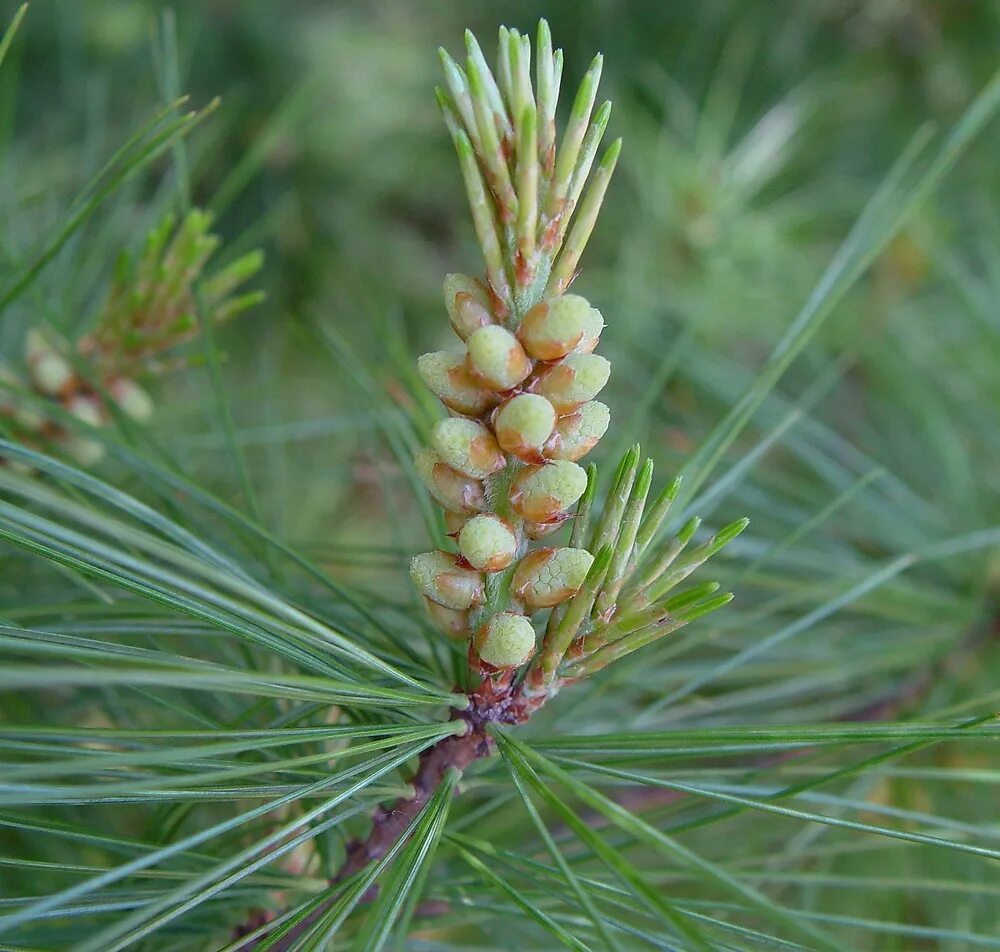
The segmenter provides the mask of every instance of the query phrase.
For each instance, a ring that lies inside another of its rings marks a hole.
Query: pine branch
[[[414,795],[398,799],[390,808],[379,808],[373,816],[371,834],[364,840],[351,843],[344,863],[331,884],[347,880],[378,859],[410,828],[411,824],[449,769],[462,769],[494,753],[495,743],[487,728],[488,724],[518,723],[518,714],[509,708],[478,700],[466,710],[453,714],[470,725],[464,735],[446,738],[424,752],[412,782]],[[1000,628],[984,625],[971,630],[956,649],[879,699],[844,713],[836,722],[871,723],[899,719],[918,708],[930,690],[949,670],[964,665],[989,643],[1000,637]],[[638,814],[650,812],[690,799],[690,793],[663,787],[638,787],[616,791],[611,797],[619,806]],[[747,771],[760,771],[814,755],[818,748],[803,746],[778,754],[758,758],[744,765]],[[332,897],[272,949],[276,952],[287,952],[336,899]],[[438,901],[429,901],[418,905],[417,914],[427,919],[450,913],[451,904]],[[579,814],[579,821],[595,831],[609,825],[607,817],[595,809]],[[235,931],[236,936],[260,929],[266,922],[257,913]],[[571,832],[567,827],[555,826],[548,832],[556,840]],[[263,936],[240,948],[240,952],[250,952],[263,940]],[[364,899],[369,902],[376,894],[372,888]],[[918,741],[904,749],[923,745]]]
[[[187,361],[175,351],[198,334],[198,295],[209,322],[220,322],[231,319],[263,300],[262,292],[236,292],[262,268],[262,252],[252,251],[208,276],[205,269],[222,240],[210,232],[212,215],[193,208],[179,225],[170,213],[150,232],[137,259],[123,251],[93,330],[73,344],[47,327],[32,326],[25,335],[24,374],[0,363],[0,419],[23,444],[36,448],[54,447],[84,466],[94,466],[104,456],[104,446],[95,433],[122,418],[137,423],[147,423],[156,409],[153,399],[139,380],[183,367]]]
[[[728,528],[697,550],[678,575],[661,580],[662,570],[630,588],[644,551],[667,511],[662,496],[643,519],[654,467],[635,446],[625,456],[598,524],[586,532],[596,479],[576,463],[598,443],[610,424],[609,408],[593,399],[608,380],[610,363],[594,353],[604,326],[603,316],[579,295],[565,295],[594,226],[621,148],[614,142],[583,192],[611,108],[606,103],[591,120],[602,63],[598,55],[582,81],[559,149],[552,142],[556,63],[546,23],[540,22],[537,49],[539,85],[537,102],[526,67],[531,45],[514,30],[501,29],[497,81],[472,34],[466,34],[469,57],[464,71],[441,50],[448,92],[438,89],[438,101],[455,145],[486,269],[484,280],[450,274],[443,284],[449,319],[465,350],[424,354],[418,362],[420,375],[452,415],[435,425],[431,447],[421,450],[414,462],[432,497],[442,508],[458,553],[436,550],[413,558],[410,572],[432,620],[446,636],[465,642],[473,688],[466,708],[453,714],[468,725],[464,735],[447,738],[425,752],[410,783],[413,793],[375,811],[367,837],[350,844],[334,886],[377,862],[402,839],[444,777],[493,752],[489,724],[522,724],[566,685],[724,605],[731,596],[704,598],[700,589],[678,601],[660,597],[738,535],[746,521]],[[570,547],[531,547],[570,519],[579,503]],[[282,938],[275,947],[285,950],[325,915],[335,896]],[[537,658],[534,617],[550,612]],[[623,628],[620,621],[643,608],[643,623]],[[538,113],[547,118],[539,136]]]

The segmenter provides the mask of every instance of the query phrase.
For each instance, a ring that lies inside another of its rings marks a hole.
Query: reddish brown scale
[[[496,667],[480,658],[475,645],[475,638],[469,638],[467,657],[470,671],[476,672],[483,681],[483,685],[489,685],[494,692],[503,685],[509,685],[515,673],[513,669],[505,669]]]
[[[526,463],[534,465],[540,465],[550,461],[544,454],[533,449],[525,447],[520,449],[514,453],[519,459]]]
[[[491,300],[492,308],[494,314],[500,323],[504,323],[509,315],[509,309],[503,300],[491,285],[487,283],[486,288]]]
[[[555,532],[571,517],[571,513],[567,512],[562,512],[544,522],[538,522],[528,521],[524,523],[524,530],[525,534],[529,539],[538,540],[543,538]]]
[[[501,128],[501,123],[496,119],[497,132],[500,144],[500,149],[505,161],[509,163],[510,159],[514,154],[514,145],[510,137],[505,134]]]
[[[556,150],[555,141],[555,125],[554,121],[549,121],[548,126],[550,143],[542,159],[542,165],[546,176],[551,178],[554,171]]]
[[[488,183],[492,192],[500,223],[506,225],[512,224],[516,216],[515,212],[505,199],[505,194],[510,195],[514,194],[512,189],[504,189],[495,176],[490,174],[487,168],[487,175]],[[507,162],[502,144],[498,150],[503,161]]]
[[[544,230],[540,244],[544,251],[551,251],[557,241],[559,230],[560,215],[558,213],[548,224]]]
[[[530,285],[534,275],[533,269],[528,262],[521,249],[517,249],[515,256],[515,274],[518,284],[523,287]]]

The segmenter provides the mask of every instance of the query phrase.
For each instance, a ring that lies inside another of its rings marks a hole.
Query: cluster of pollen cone
[[[213,322],[232,318],[261,300],[259,291],[243,292],[241,286],[261,268],[261,252],[251,251],[206,275],[205,268],[221,239],[210,232],[211,214],[193,207],[179,222],[169,213],[150,231],[138,252],[122,252],[104,302],[87,335],[72,343],[45,326],[28,328],[21,370],[0,362],[0,430],[6,428],[18,442],[32,449],[65,453],[82,467],[98,464],[106,448],[93,430],[114,425],[119,414],[141,424],[154,413],[154,401],[137,380],[185,365],[184,355],[170,355],[171,350],[198,335],[202,319]],[[3,460],[0,465],[30,473],[30,467],[18,460]]]
[[[23,442],[49,441],[62,449],[82,466],[97,464],[105,449],[101,443],[52,422],[30,404],[13,396],[15,390],[30,390],[37,396],[54,401],[69,415],[93,427],[105,426],[112,421],[104,400],[78,373],[62,352],[37,329],[32,329],[26,334],[25,361],[28,373],[27,386],[11,371],[0,365],[0,383],[5,384],[0,390],[0,417],[10,418]],[[106,394],[126,416],[140,422],[146,421],[153,413],[153,403],[146,391],[132,379],[120,374],[105,381]]]
[[[595,58],[573,101],[567,126],[557,144],[555,116],[562,71],[562,52],[552,48],[547,25],[541,22],[534,57],[528,37],[501,27],[496,72],[490,69],[474,36],[466,34],[467,58],[461,65],[441,50],[447,90],[438,90],[438,101],[456,147],[486,268],[482,280],[455,273],[444,280],[445,305],[459,346],[419,357],[419,375],[451,414],[437,424],[415,463],[433,498],[443,507],[456,551],[430,551],[412,559],[411,574],[435,623],[449,635],[470,641],[470,659],[482,671],[514,669],[532,656],[536,644],[531,614],[560,605],[578,591],[595,559],[585,548],[549,546],[543,540],[565,523],[587,488],[588,476],[578,462],[599,442],[609,424],[609,408],[595,399],[609,378],[610,362],[594,352],[605,324],[599,311],[578,295],[566,292],[597,215],[621,143],[615,143],[589,176],[610,112],[610,102],[593,111],[602,60]]]
[[[639,446],[626,452],[593,528],[594,473],[579,464],[605,434],[610,420],[609,408],[596,399],[609,379],[610,362],[595,352],[605,324],[600,312],[570,290],[621,150],[617,139],[595,163],[611,104],[595,105],[602,58],[595,56],[573,99],[565,127],[557,142],[555,118],[563,61],[542,21],[535,48],[517,31],[501,27],[495,75],[472,34],[466,34],[466,59],[461,65],[441,51],[447,90],[438,90],[438,101],[456,149],[486,270],[481,280],[455,273],[444,279],[444,302],[458,345],[419,357],[419,375],[448,411],[417,456],[416,467],[433,498],[444,510],[452,548],[423,553],[411,560],[411,575],[435,624],[448,635],[467,643],[471,668],[501,688],[514,685],[517,669],[536,654],[535,614],[550,611],[538,651],[517,687],[534,704],[567,681],[583,677],[728,603],[714,581],[674,592],[695,570],[741,532],[747,521],[739,520],[687,551],[700,523],[692,517],[665,546],[656,542],[680,484],[676,478],[645,512],[653,461],[639,462]],[[572,518],[568,546],[548,537]]]
[[[446,633],[463,639],[472,633],[476,658],[498,669],[522,664],[534,650],[534,631],[529,614],[558,605],[576,593],[589,571],[594,556],[583,548],[529,546],[559,528],[587,488],[587,475],[577,461],[595,446],[607,429],[610,417],[608,407],[594,399],[608,380],[610,363],[594,352],[604,325],[601,313],[576,294],[556,295],[533,306],[514,329],[497,320],[489,289],[464,275],[450,275],[445,282],[445,300],[452,326],[464,344],[454,350],[424,354],[417,363],[421,377],[453,415],[435,425],[430,445],[417,455],[417,468],[434,499],[442,506],[458,552],[432,551],[413,558],[410,571],[435,621]],[[473,632],[473,616],[484,603],[491,577],[497,576],[507,585],[508,608],[481,619]]]

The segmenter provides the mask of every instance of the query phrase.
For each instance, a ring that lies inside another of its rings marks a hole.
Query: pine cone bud
[[[587,478],[585,471],[578,464],[568,461],[558,460],[548,464],[525,467],[515,478],[511,486],[510,495],[511,505],[523,518],[532,522],[545,523],[559,519],[563,513],[579,500],[586,488]]]
[[[610,374],[611,365],[604,357],[593,354],[571,354],[562,361],[549,367],[539,375],[533,387],[534,391],[548,398],[560,415],[571,413],[596,396],[606,384]]]
[[[468,339],[468,359],[472,377],[490,389],[497,391],[507,391],[523,381],[532,370],[532,364],[520,343],[510,331],[497,324],[478,328]]]
[[[60,441],[65,451],[82,466],[96,465],[104,456],[105,449],[102,443],[79,434],[70,432],[62,435]],[[67,411],[81,421],[94,427],[103,425],[104,419],[100,402],[94,397],[77,394],[66,403]]]
[[[456,610],[466,610],[481,602],[483,594],[483,579],[480,573],[459,567],[456,555],[437,550],[416,555],[410,562],[411,579],[424,596],[444,607]]]
[[[496,668],[504,669],[517,667],[529,659],[534,652],[535,640],[534,628],[528,618],[523,615],[507,612],[501,612],[490,617],[477,631],[475,637],[475,649],[480,659]]]
[[[503,404],[496,413],[494,424],[497,441],[502,449],[529,462],[537,462],[543,447],[552,434],[556,423],[555,410],[546,398],[535,394],[519,394]]]
[[[558,360],[573,352],[589,353],[595,348],[605,323],[599,311],[578,295],[568,294],[540,302],[528,311],[518,328],[517,334],[529,355],[536,359],[549,361]]]
[[[542,548],[529,552],[519,563],[512,579],[511,590],[530,610],[554,607],[576,594],[587,575],[594,560],[593,554],[583,549],[566,547],[562,548]]]
[[[37,329],[30,329],[27,333],[25,342],[27,363],[31,379],[38,391],[49,396],[57,396],[69,385],[75,376],[72,367],[53,345],[49,343]]]
[[[431,436],[434,449],[446,464],[464,475],[478,479],[482,479],[502,469],[506,464],[506,460],[495,438],[488,428],[475,421],[460,417],[453,417],[441,421],[435,426]]]
[[[580,459],[596,446],[607,430],[610,422],[610,410],[604,403],[590,400],[573,413],[559,419],[551,436],[545,443],[544,454],[548,458],[575,461]]]
[[[496,572],[504,569],[511,564],[517,550],[517,538],[509,526],[496,515],[479,515],[470,519],[462,528],[458,537],[458,543],[461,554],[474,568],[486,572]]]
[[[494,323],[494,318],[489,295],[480,282],[464,274],[457,273],[446,275],[443,287],[445,303],[451,325],[458,337],[465,341],[479,328]]]
[[[446,464],[430,448],[421,448],[415,456],[415,467],[435,501],[449,512],[469,515],[481,511],[485,504],[484,488],[481,482],[461,474]]]
[[[494,393],[481,387],[472,377],[466,364],[464,351],[441,351],[424,354],[417,360],[418,372],[431,391],[450,409],[456,412],[472,416],[478,416],[498,403],[499,397]]]
[[[152,399],[146,391],[132,380],[125,378],[119,378],[110,382],[108,386],[109,394],[122,411],[129,417],[139,422],[144,422],[150,419],[154,410],[154,405]]]
[[[458,610],[445,607],[424,596],[423,598],[428,614],[437,627],[450,637],[460,640],[464,639],[470,634],[470,614],[468,610]]]

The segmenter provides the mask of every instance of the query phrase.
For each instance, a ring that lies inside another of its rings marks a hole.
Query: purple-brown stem
[[[512,686],[510,676],[502,674],[496,678],[486,678],[470,696],[467,709],[453,712],[452,719],[465,721],[466,731],[459,735],[449,735],[422,752],[410,784],[413,793],[399,798],[389,806],[377,805],[372,816],[372,826],[366,838],[349,842],[343,864],[331,883],[342,882],[380,859],[402,838],[423,809],[450,769],[464,770],[475,761],[487,756],[493,751],[494,743],[487,730],[489,723],[516,724],[525,722],[547,700],[545,696],[526,697],[517,686]],[[271,948],[275,952],[285,952],[323,916],[336,897],[331,897]],[[260,913],[255,912],[233,932],[236,938],[257,931],[263,923]],[[240,947],[239,952],[251,952],[266,937],[266,933]],[[363,902],[373,899],[378,890],[373,885],[363,898]]]

